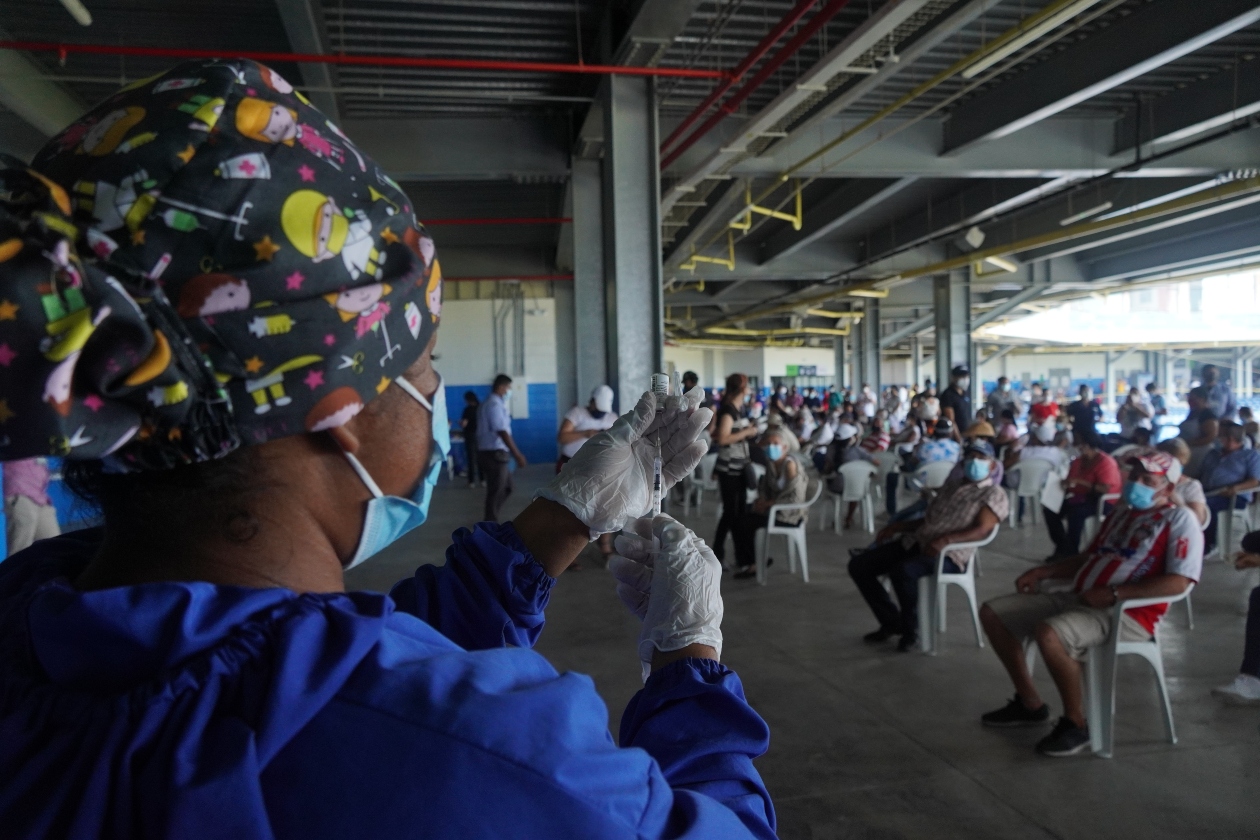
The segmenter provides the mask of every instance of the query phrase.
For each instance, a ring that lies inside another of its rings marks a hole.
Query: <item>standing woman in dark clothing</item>
[[[475,486],[476,478],[478,451],[476,430],[477,426],[477,415],[479,404],[476,394],[472,391],[466,391],[464,395],[465,407],[461,417],[460,424],[464,438],[466,455],[468,463],[467,472],[469,488]]]
[[[750,460],[748,442],[758,434],[758,429],[745,417],[744,404],[749,391],[748,377],[741,373],[734,373],[727,377],[725,390],[717,414],[717,425],[714,437],[719,453],[715,469],[723,507],[713,544],[714,551],[719,560],[723,560],[726,538],[745,511],[747,487],[743,473]]]

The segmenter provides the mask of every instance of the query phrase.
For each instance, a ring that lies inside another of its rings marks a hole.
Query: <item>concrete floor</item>
[[[1064,838],[1257,837],[1260,803],[1252,786],[1260,779],[1260,710],[1225,706],[1208,694],[1212,687],[1232,679],[1241,657],[1243,624],[1237,575],[1219,563],[1209,564],[1194,597],[1196,628],[1188,632],[1182,607],[1175,607],[1163,627],[1165,661],[1180,743],[1166,743],[1153,676],[1136,656],[1123,659],[1118,680],[1116,758],[1047,759],[1034,754],[1033,745],[1049,728],[1006,731],[982,728],[978,715],[1001,705],[1013,693],[992,651],[976,648],[961,592],[951,588],[948,630],[939,657],[896,653],[892,646],[872,648],[859,639],[876,624],[844,571],[848,548],[869,542],[869,534],[818,532],[816,518],[809,532],[811,584],[788,574],[782,541],[772,542],[770,554],[779,557],[764,586],[725,579],[724,659],[744,681],[748,698],[772,728],[771,749],[758,763],[776,805],[783,838]],[[583,570],[564,574],[554,591],[538,650],[559,668],[592,676],[610,710],[609,727],[616,734],[621,711],[640,684],[635,647],[638,623],[623,608],[593,546],[583,557]],[[354,588],[385,589],[420,562],[440,562],[451,530],[479,519],[483,496],[457,478],[455,485],[443,481],[434,496],[431,522],[347,577]],[[1014,577],[1050,551],[1043,524],[1007,530],[982,555],[981,600],[1010,591]],[[517,473],[518,488],[504,515],[516,514],[552,469],[540,464]],[[708,500],[704,514],[685,519],[700,535],[712,538],[716,500]],[[1055,716],[1062,710],[1043,666],[1038,680]]]

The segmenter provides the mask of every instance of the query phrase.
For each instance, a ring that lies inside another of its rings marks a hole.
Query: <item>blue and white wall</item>
[[[503,305],[503,301],[485,300],[448,300],[444,302],[435,355],[435,366],[445,380],[449,419],[456,429],[464,407],[463,394],[471,389],[482,401],[489,395],[492,381],[498,373],[505,372],[513,376],[512,432],[517,444],[531,463],[554,461],[557,456],[556,435],[559,419],[568,406],[557,411],[555,299],[549,298],[527,298],[524,309],[525,344],[524,377],[517,376],[510,370],[496,371],[493,341],[493,315],[495,304]]]

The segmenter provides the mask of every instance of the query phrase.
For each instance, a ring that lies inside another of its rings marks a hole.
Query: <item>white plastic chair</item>
[[[718,492],[719,488],[714,473],[719,453],[713,452],[703,456],[697,468],[695,475],[688,476],[685,483],[687,491],[684,495],[684,512],[689,515],[691,495],[695,491],[697,513],[703,513],[703,494],[707,491]]]
[[[813,486],[808,499],[802,503],[775,505],[771,506],[767,513],[767,527],[757,532],[756,551],[756,578],[759,584],[765,585],[766,559],[769,537],[773,535],[781,535],[786,538],[790,573],[795,573],[798,556],[800,561],[804,583],[809,583],[808,557],[806,536],[807,526],[807,517],[797,525],[777,525],[777,517],[780,512],[796,510],[808,510],[820,497],[823,485],[818,479],[811,477],[808,483]],[[807,494],[811,490],[807,484]]]
[[[918,607],[920,619],[920,647],[923,652],[933,655],[937,654],[938,636],[946,631],[946,590],[951,583],[962,589],[968,598],[978,647],[985,647],[979,618],[975,585],[975,575],[980,547],[986,546],[995,539],[1000,529],[1000,522],[985,539],[976,542],[953,543],[944,547],[938,556],[935,575],[919,578]],[[974,549],[973,556],[962,573],[945,573],[944,566],[948,553],[960,549]]]
[[[1218,513],[1218,539],[1217,548],[1219,556],[1223,561],[1228,562],[1233,550],[1235,527],[1235,523],[1241,521],[1242,527],[1241,533],[1246,533],[1251,527],[1250,506],[1240,510],[1233,507],[1232,502],[1230,507]]]
[[[838,471],[843,480],[843,492],[839,494],[826,490],[833,515],[833,529],[836,534],[841,534],[841,511],[845,503],[859,502],[864,530],[874,533],[874,507],[872,495],[872,478],[877,472],[877,466],[861,459],[842,465]],[[819,530],[824,530],[826,518],[825,513],[828,506],[824,506],[822,514],[819,518]]]
[[[1019,483],[1017,489],[1008,490],[1010,501],[1009,521],[1012,528],[1017,527],[1018,500],[1022,498],[1031,499],[1031,521],[1037,525],[1041,500],[1041,494],[1050,473],[1055,466],[1051,461],[1039,458],[1030,458],[1019,462],[1016,468],[1019,474]]]
[[[1083,525],[1081,537],[1078,550],[1083,551],[1090,545],[1101,529],[1101,524],[1106,517],[1105,507],[1108,502],[1116,502],[1121,498],[1119,493],[1100,495],[1096,514],[1086,519]]]
[[[914,474],[914,480],[920,484],[925,490],[934,491],[943,486],[956,465],[955,461],[937,461],[919,468]]]
[[[1090,730],[1092,748],[1095,754],[1104,758],[1112,758],[1114,745],[1115,677],[1117,659],[1122,655],[1140,655],[1151,665],[1155,673],[1165,716],[1166,732],[1170,743],[1177,744],[1173,716],[1163,666],[1158,622],[1152,640],[1139,642],[1119,640],[1122,613],[1126,610],[1149,605],[1170,604],[1188,597],[1194,586],[1192,582],[1181,595],[1124,600],[1114,606],[1110,633],[1103,645],[1090,649],[1086,664],[1086,712]]]
[[[878,468],[874,484],[874,492],[876,496],[882,498],[884,494],[887,476],[899,468],[901,459],[895,450],[891,449],[887,451],[876,453],[876,457]],[[1256,495],[1260,499],[1260,492]]]

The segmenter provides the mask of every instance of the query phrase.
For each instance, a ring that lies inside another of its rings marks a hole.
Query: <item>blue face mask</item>
[[[1127,481],[1124,485],[1122,493],[1122,500],[1131,507],[1140,510],[1145,510],[1154,506],[1155,502],[1156,490],[1142,483],[1131,481]]]
[[[966,477],[973,482],[979,482],[989,477],[991,467],[989,461],[972,458],[966,461],[964,467]]]
[[[432,494],[450,450],[450,439],[444,388],[444,382],[440,379],[432,404],[409,382],[400,377],[394,382],[431,413],[433,446],[428,469],[410,499],[385,495],[356,457],[348,452],[343,453],[352,467],[374,497],[369,501],[361,538],[356,551],[346,568],[354,568],[426,521]]]
[[[783,453],[782,447],[778,444],[771,444],[766,447],[766,454],[769,459],[776,462],[782,457]]]

